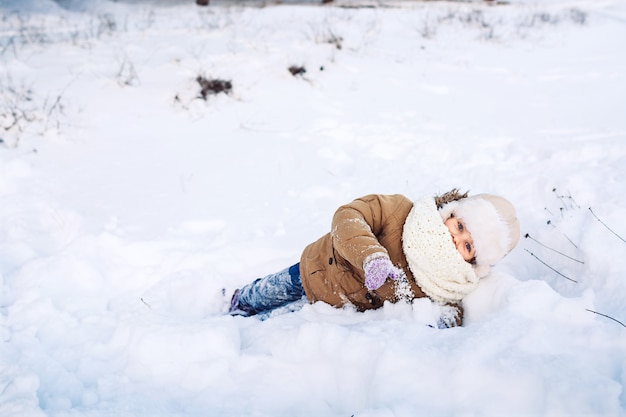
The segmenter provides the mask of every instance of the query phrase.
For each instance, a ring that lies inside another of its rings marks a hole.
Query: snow
[[[202,9],[190,1],[162,1],[4,0],[0,6],[0,139],[0,414],[4,416],[502,416],[620,416],[626,414],[626,327],[626,242],[625,207],[626,156],[626,4],[617,0],[524,0],[496,6],[480,2],[379,2],[377,7],[346,8],[339,5],[234,5],[225,1]],[[466,326],[442,331],[430,327],[438,310],[427,299],[362,313],[317,303],[292,312],[282,310],[264,320],[223,315],[231,291],[239,286],[297,262],[302,248],[328,231],[336,207],[368,193],[401,193],[415,199],[454,188],[505,195],[516,205],[524,236],[519,244],[465,300]],[[198,75],[232,81],[233,92],[199,99]],[[290,65],[304,66],[306,73],[295,77],[287,70]]]

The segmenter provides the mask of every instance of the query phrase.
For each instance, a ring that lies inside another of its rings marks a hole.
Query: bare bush
[[[48,96],[41,101],[32,88],[23,83],[16,84],[9,75],[4,79],[0,80],[0,143],[13,147],[17,147],[23,135],[28,131],[43,135],[51,129],[60,130],[61,121],[65,108],[63,102],[62,93]]]
[[[15,147],[19,143],[20,137],[28,125],[36,120],[40,117],[38,109],[34,104],[33,93],[32,89],[22,84],[16,86],[11,77],[7,76],[7,79],[0,82],[0,126],[2,129],[0,140],[5,143],[8,143],[8,139],[11,139]]]
[[[558,24],[561,20],[560,16],[556,15],[546,12],[536,12],[529,14],[522,17],[519,23],[519,26],[525,28],[531,28],[546,24],[553,25]]]
[[[585,25],[587,20],[587,13],[579,9],[574,8],[563,12],[558,13],[543,11],[536,11],[519,17],[517,23],[517,31],[519,35],[523,37],[527,35],[531,29],[538,29],[547,26],[555,26],[559,24],[570,23],[581,25]]]
[[[230,94],[232,90],[232,82],[230,81],[218,79],[208,79],[203,76],[198,76],[196,79],[201,88],[200,96],[206,101],[208,95],[213,95],[221,93]]]
[[[434,38],[437,32],[437,27],[430,18],[428,14],[426,14],[420,23],[417,29],[422,38],[429,39]]]
[[[523,38],[527,37],[532,31],[547,27],[570,23],[585,25],[588,18],[587,13],[581,9],[575,8],[558,11],[553,10],[549,11],[533,8],[523,9],[508,21],[501,15],[490,12],[493,8],[488,6],[482,7],[472,6],[466,7],[460,6],[450,8],[436,17],[432,17],[426,12],[421,21],[416,24],[416,30],[425,39],[434,38],[439,29],[447,25],[460,24],[465,27],[478,30],[481,38],[487,40],[502,39],[504,34],[509,34],[509,28],[513,28],[514,33]],[[501,2],[489,2],[490,6],[501,4]]]
[[[306,69],[302,66],[293,65],[289,67],[288,70],[293,76],[302,76],[306,73]]]
[[[337,50],[341,50],[343,47],[343,43],[344,39],[336,30],[328,25],[323,28],[310,24],[313,41],[320,44],[329,44],[334,46]]]
[[[91,22],[91,26],[90,30],[93,37],[98,38],[102,37],[104,35],[110,35],[114,33],[118,28],[115,16],[109,13],[105,13],[103,14],[99,14],[93,18]]]
[[[575,9],[570,9],[569,13],[569,17],[571,21],[577,24],[584,25],[586,24],[587,18],[587,13],[579,9],[573,8]]]
[[[127,55],[123,55],[125,56],[120,60],[120,67],[116,75],[116,78],[119,84],[123,86],[131,86],[135,85],[139,83],[139,79],[138,74],[133,63]]]

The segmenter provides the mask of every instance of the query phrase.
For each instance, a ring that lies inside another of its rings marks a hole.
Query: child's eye
[[[470,252],[471,254],[471,244],[467,243],[466,242],[465,247],[469,254]]]
[[[463,232],[464,228],[462,223],[458,222],[458,228],[460,232]]]

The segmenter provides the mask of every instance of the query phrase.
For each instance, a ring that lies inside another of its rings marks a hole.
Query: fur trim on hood
[[[491,265],[495,264],[510,252],[516,245],[519,239],[520,227],[514,208],[510,202],[502,197],[488,194],[479,194],[471,197],[467,197],[445,203],[439,210],[441,218],[444,222],[449,218],[453,216],[462,220],[465,224],[472,238],[476,252],[475,268],[479,277],[487,276]]]

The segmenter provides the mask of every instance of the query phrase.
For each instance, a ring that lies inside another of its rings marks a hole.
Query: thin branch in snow
[[[17,57],[17,49],[16,49],[14,37],[11,37],[6,44],[6,45],[3,46],[0,51],[0,55],[4,55],[4,54],[8,49],[10,46],[12,49],[14,57],[18,58]]]
[[[146,305],[149,309],[153,309],[152,308],[143,298],[140,298],[141,302]]]
[[[578,247],[565,233],[561,232],[570,243],[576,248],[578,248]],[[554,228],[558,228],[549,220],[548,219],[547,224],[553,226]]]
[[[563,201],[563,197],[557,194],[556,192],[556,188],[553,188],[553,192],[556,196],[561,202],[565,207],[566,205],[567,204]]]
[[[612,317],[595,311],[588,309],[585,310],[604,317],[605,317],[618,323],[624,327],[626,327],[626,325],[620,321]]]
[[[575,205],[575,207],[580,209],[581,207],[576,202],[571,195],[571,193],[568,194],[570,195],[560,195],[556,192],[556,188],[553,188],[553,192],[561,202],[562,202],[566,209],[573,208]],[[564,199],[567,199],[571,201],[572,207],[568,207],[568,205]]]
[[[565,198],[569,198],[574,205],[579,209],[582,207],[575,201],[571,195],[571,193]]]
[[[568,277],[549,265],[545,262],[539,258],[533,253],[527,250],[527,249],[523,249],[526,251],[532,256],[540,262],[561,276],[575,283],[579,282],[569,277]]]
[[[593,211],[590,206],[589,209],[589,210],[596,219],[611,232],[621,240],[625,243],[626,243],[626,240],[619,235],[614,231],[599,218],[598,217]]]
[[[584,261],[579,260],[569,256],[557,250],[547,246],[540,242],[536,239],[531,236],[527,233],[524,238],[529,238],[545,248],[555,252],[569,259],[579,263],[584,264]]]

